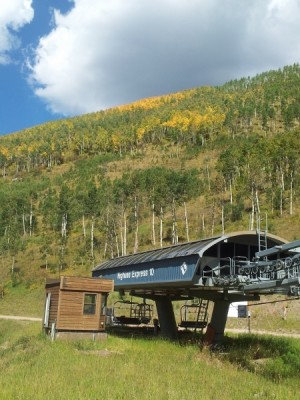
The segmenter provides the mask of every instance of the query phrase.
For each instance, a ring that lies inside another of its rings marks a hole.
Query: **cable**
[[[250,307],[258,305],[270,304],[272,303],[285,302],[289,301],[300,300],[300,297],[295,298],[282,300],[278,300],[267,302],[256,303],[252,304],[248,304],[248,307]]]

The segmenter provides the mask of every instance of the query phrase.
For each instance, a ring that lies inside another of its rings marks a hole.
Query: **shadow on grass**
[[[295,339],[256,335],[241,335],[238,337],[225,337],[224,341],[221,347],[215,351],[216,355],[251,372],[258,373],[271,380],[278,382],[287,379],[299,378],[300,369],[300,342]]]
[[[296,339],[248,334],[244,334],[236,337],[225,336],[222,345],[208,349],[211,353],[212,357],[216,357],[225,362],[229,362],[248,371],[259,374],[270,380],[277,382],[288,379],[298,379],[300,371],[300,341]],[[150,340],[166,340],[159,333],[155,335],[153,327],[144,326],[134,327],[122,326],[109,328],[109,334],[115,336],[124,338]],[[203,348],[202,339],[202,334],[184,330],[178,332],[178,338],[176,341],[182,346],[198,346],[200,352]]]

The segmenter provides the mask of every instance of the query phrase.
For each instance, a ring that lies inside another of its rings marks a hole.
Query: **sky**
[[[7,134],[53,120],[98,111],[144,98],[177,92],[186,89],[209,85],[221,85],[230,80],[248,76],[300,62],[300,0],[97,0],[0,0],[0,135]]]

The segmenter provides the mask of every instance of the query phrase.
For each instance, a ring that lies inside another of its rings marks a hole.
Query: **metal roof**
[[[190,242],[152,250],[130,255],[119,257],[105,261],[94,268],[93,271],[97,271],[118,268],[126,266],[140,265],[146,263],[171,259],[193,255],[198,255],[201,257],[206,249],[223,240],[232,238],[233,240],[237,240],[242,237],[247,238],[247,243],[251,236],[254,241],[257,236],[257,231],[242,231],[230,233],[225,235],[221,235]],[[268,240],[272,242],[271,246],[278,244],[287,243],[287,241],[273,234],[267,233]]]
[[[124,266],[141,264],[149,262],[158,261],[193,255],[196,254],[200,255],[202,251],[216,242],[220,241],[225,236],[218,236],[207,239],[175,245],[168,247],[157,249],[135,254],[116,258],[104,262],[94,268],[93,271],[96,271],[109,269],[122,267]]]
[[[203,281],[199,268],[202,258],[206,256],[205,262],[210,262],[210,258],[213,258],[213,267],[215,262],[214,258],[219,259],[222,248],[216,245],[224,243],[226,249],[230,250],[232,246],[226,247],[229,244],[241,245],[239,251],[243,252],[245,245],[248,253],[251,246],[258,248],[260,239],[257,231],[240,231],[187,243],[180,244],[116,258],[106,261],[98,265],[93,269],[92,276],[106,278],[114,280],[116,290],[133,290],[137,294],[147,297],[167,293],[179,298],[186,295],[188,289],[190,296],[213,298],[224,291],[225,283],[222,287],[222,279],[227,277],[226,273],[217,275],[220,279],[216,281]],[[263,280],[264,287],[258,285],[254,277],[250,277],[255,285],[250,285],[248,281],[243,281],[243,273],[236,283],[234,289],[239,296],[244,296],[244,293],[257,293],[270,292],[282,284],[269,274],[273,281],[268,283],[268,288]],[[282,252],[290,246],[287,241],[277,236],[267,233],[266,235],[268,248],[272,247]],[[288,282],[288,290],[294,283]],[[213,252],[207,253],[210,248],[214,248]],[[221,269],[221,264],[216,265]],[[299,243],[295,242],[293,246]]]

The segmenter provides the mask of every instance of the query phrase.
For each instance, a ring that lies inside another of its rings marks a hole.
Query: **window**
[[[96,310],[96,300],[97,294],[85,294],[84,297],[84,304],[83,313],[92,315],[95,314]]]

